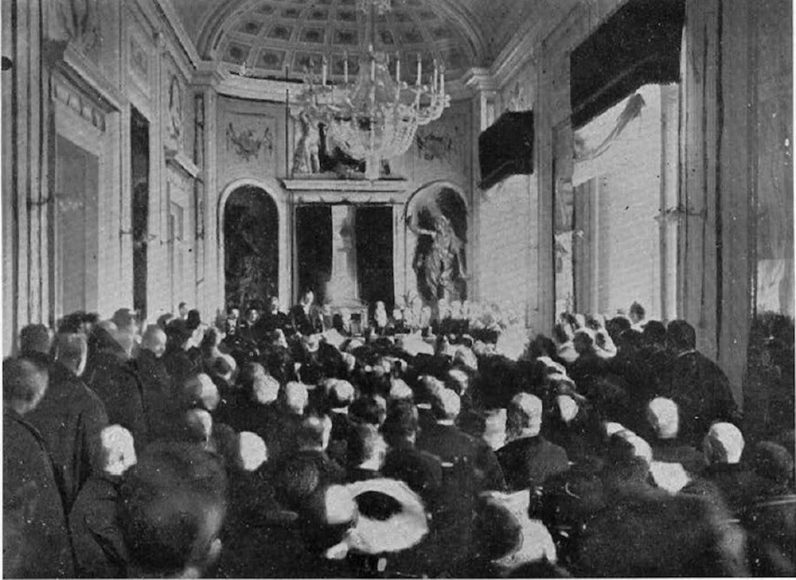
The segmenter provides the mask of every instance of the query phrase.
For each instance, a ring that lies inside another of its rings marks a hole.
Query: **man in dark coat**
[[[755,473],[763,482],[761,493],[754,503],[743,510],[740,520],[749,534],[749,560],[750,572],[755,576],[768,576],[791,577],[796,575],[796,494],[794,490],[794,462],[790,453],[784,446],[771,442],[766,441],[756,444],[751,461]]]
[[[69,516],[69,523],[75,557],[75,566],[78,577],[93,578],[121,578],[127,576],[128,556],[118,519],[117,505],[124,472],[137,461],[132,436],[127,430],[117,425],[109,425],[98,436],[97,468],[80,492]]]
[[[93,463],[96,455],[96,442],[100,432],[108,423],[108,418],[104,405],[97,395],[83,383],[80,377],[86,362],[87,352],[86,338],[81,334],[59,334],[55,341],[55,361],[50,368],[48,389],[40,404],[26,418],[40,433],[53,460],[56,477],[64,502],[67,515],[81,488],[90,476],[95,467]]]
[[[439,458],[441,462],[451,464],[466,460],[471,466],[475,464],[478,448],[474,439],[455,426],[455,422],[460,412],[461,407],[460,398],[452,390],[444,388],[433,394],[431,405],[435,422],[426,426],[418,436],[417,447]]]
[[[163,361],[167,340],[165,332],[156,325],[151,325],[146,330],[142,339],[141,347],[136,359],[136,366],[143,385],[143,398],[144,406],[147,411],[146,420],[151,439],[155,439],[166,436],[171,432],[175,410],[174,392],[172,386],[172,380]]]
[[[310,290],[306,290],[302,295],[299,303],[290,310],[290,318],[293,328],[298,332],[304,335],[314,334],[323,332],[322,320],[318,316],[313,306],[314,298],[314,293]]]
[[[119,334],[112,323],[103,323],[94,329],[97,352],[91,376],[87,377],[87,383],[104,403],[108,416],[109,423],[120,425],[131,431],[138,449],[143,449],[149,438],[142,383],[135,366],[131,363],[129,345],[123,345],[118,339],[125,339],[124,335]]]
[[[703,451],[708,463],[701,476],[683,488],[682,493],[703,496],[713,503],[722,506],[726,505],[733,514],[737,514],[757,497],[763,487],[763,482],[741,459],[745,443],[741,431],[732,423],[720,422],[711,426],[703,442]]]
[[[418,413],[416,407],[409,401],[399,401],[391,406],[382,429],[385,439],[389,446],[382,472],[383,476],[404,481],[414,491],[419,494],[430,510],[439,500],[443,475],[441,463],[436,457],[415,447],[418,430]]]
[[[610,441],[603,470],[606,493],[603,497],[607,504],[591,517],[578,539],[569,570],[576,576],[602,577],[693,576],[746,576],[743,530],[729,522],[729,512],[700,497],[672,494],[649,485],[649,462],[651,454],[648,444],[636,435],[625,432],[613,436]]]
[[[676,320],[669,323],[666,336],[667,345],[674,354],[674,358],[666,372],[666,376],[662,383],[662,395],[675,401],[680,409],[681,415],[681,430],[683,437],[693,444],[699,445],[713,421],[724,421],[740,424],[740,414],[727,377],[717,364],[696,350],[696,334],[694,328],[684,320]]]
[[[496,453],[506,478],[509,489],[515,491],[542,486],[547,478],[565,471],[569,468],[569,461],[565,450],[549,442],[539,434],[542,426],[542,402],[538,397],[525,393],[519,393],[512,400],[507,410],[507,435],[509,442]]]
[[[190,355],[188,351],[193,348],[193,331],[188,329],[185,322],[178,319],[170,322],[166,329],[167,341],[166,349],[163,358],[163,362],[172,380],[172,387],[176,392],[188,378],[202,371],[201,363]]]
[[[651,472],[657,485],[673,493],[677,492],[683,487],[695,476],[702,472],[706,465],[705,459],[702,452],[680,440],[679,435],[679,411],[676,404],[672,400],[661,397],[657,397],[648,403],[647,417],[652,434],[649,438],[652,447],[653,459],[651,467]]]
[[[3,438],[3,576],[9,578],[49,578],[74,576],[73,561],[62,500],[57,487],[50,457],[39,432],[23,417],[37,407],[47,388],[47,369],[25,359],[6,359],[3,363],[3,399],[4,403]]]
[[[267,311],[255,324],[255,334],[259,337],[264,337],[278,329],[285,331],[290,325],[290,320],[287,314],[281,311],[279,297],[275,296],[269,300],[269,307]]]

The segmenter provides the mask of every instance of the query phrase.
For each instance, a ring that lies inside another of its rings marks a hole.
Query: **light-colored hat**
[[[356,525],[350,533],[348,540],[349,548],[355,552],[371,555],[402,551],[417,545],[427,534],[429,530],[426,514],[421,499],[404,482],[385,478],[380,478],[352,483],[346,487],[354,498],[358,507],[359,515]],[[381,511],[378,506],[383,500],[399,506],[399,510],[385,519],[382,514],[372,513]]]

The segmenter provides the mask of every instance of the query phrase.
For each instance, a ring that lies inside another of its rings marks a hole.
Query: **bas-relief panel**
[[[534,62],[529,62],[521,67],[519,71],[507,82],[500,88],[498,108],[496,112],[496,117],[507,111],[525,111],[533,108],[533,90],[536,83],[536,67]]]
[[[219,184],[223,185],[235,179],[246,177],[259,178],[278,176],[281,168],[278,161],[284,158],[280,152],[285,146],[283,133],[284,113],[275,107],[259,103],[220,99],[216,138],[219,179]]]
[[[411,168],[411,178],[418,185],[440,179],[448,179],[464,185],[469,182],[470,152],[470,125],[469,104],[457,104],[449,108],[439,120],[418,128],[414,145],[404,159]]]

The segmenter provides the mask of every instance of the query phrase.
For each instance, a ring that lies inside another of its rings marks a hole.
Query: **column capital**
[[[191,80],[192,84],[208,88],[212,88],[216,89],[225,78],[223,74],[219,69],[217,63],[209,61],[201,61],[193,73]]]
[[[462,78],[463,84],[474,93],[496,93],[498,89],[496,80],[488,68],[472,68],[467,70]]]

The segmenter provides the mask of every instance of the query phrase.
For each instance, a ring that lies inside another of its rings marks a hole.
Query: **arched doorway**
[[[468,209],[464,198],[459,189],[446,182],[436,182],[425,186],[412,195],[406,206],[405,222],[409,231],[415,235],[414,249],[409,256],[416,281],[416,294],[427,304],[434,305],[439,299],[454,300],[465,300],[468,294],[467,276]]]
[[[243,185],[232,192],[224,204],[223,219],[225,291],[225,303],[227,307],[234,306],[243,308],[254,302],[264,308],[269,297],[279,295],[279,218],[275,202],[263,189],[252,185]]]

